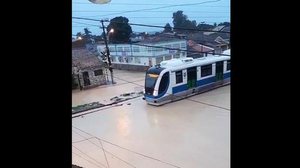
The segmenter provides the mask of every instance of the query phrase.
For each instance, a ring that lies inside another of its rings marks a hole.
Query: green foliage
[[[183,30],[179,28],[188,29],[197,29],[197,24],[195,20],[191,21],[187,19],[189,18],[187,16],[183,14],[183,11],[178,11],[173,13],[173,17],[174,31],[180,33],[185,33],[194,32],[196,31],[188,30]]]
[[[230,26],[230,22],[221,22],[223,23],[219,23],[218,26],[226,26],[226,27]]]
[[[91,43],[92,39],[93,39],[93,35],[91,35],[91,31],[88,30],[88,28],[84,28],[84,33],[83,34],[80,32],[77,33],[76,36],[78,39],[80,37],[82,42],[87,43]]]
[[[174,26],[173,31],[177,32],[178,33],[191,33],[196,32],[198,31],[188,30],[188,29],[208,30],[210,30],[217,26],[217,23],[212,24],[214,25],[207,24],[204,22],[202,22],[197,25],[196,21],[195,20],[191,21],[188,18],[188,16],[183,14],[183,11],[178,11],[173,13],[173,24]],[[219,24],[218,25],[218,26],[222,26],[223,25],[227,27],[228,26],[230,26],[230,22],[224,22]],[[166,24],[164,32],[165,31],[166,31]],[[183,29],[187,29],[187,30],[181,30]],[[182,29],[180,29],[181,27]]]
[[[110,24],[107,27],[108,36],[110,41],[110,42],[115,43],[125,43],[130,41],[130,36],[132,32],[132,29],[130,25],[128,24],[129,20],[125,17],[119,16],[121,17],[116,17],[110,20]],[[110,33],[111,28],[112,29],[114,30],[113,33]]]
[[[199,30],[210,30],[215,27],[212,25],[207,24],[204,22],[202,22],[198,24],[197,27]]]
[[[162,32],[172,32],[172,28],[169,23],[167,23],[164,28],[164,31]]]

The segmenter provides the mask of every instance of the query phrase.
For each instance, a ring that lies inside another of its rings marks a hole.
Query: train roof
[[[225,54],[230,55],[230,49],[228,49],[222,52],[224,53],[221,54]]]
[[[179,59],[174,59],[163,61],[160,63],[160,67],[165,68],[172,70],[182,69],[190,67],[205,65],[214,63],[220,61],[230,60],[230,56],[225,56],[214,55],[210,56],[194,59],[190,57],[183,58]]]

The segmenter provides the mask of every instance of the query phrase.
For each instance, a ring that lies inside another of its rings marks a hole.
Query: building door
[[[83,75],[84,86],[86,86],[90,85],[89,75],[88,72],[84,72],[82,73]]]
[[[220,62],[216,62],[216,81],[223,80],[223,64],[224,66],[223,61],[218,61]]]
[[[196,67],[191,67],[193,68],[188,68],[187,71],[187,83],[188,89],[196,87],[197,77],[197,71]]]

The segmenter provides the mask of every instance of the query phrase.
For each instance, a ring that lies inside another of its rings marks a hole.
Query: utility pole
[[[109,46],[108,48],[107,38],[103,22],[103,20],[101,20],[102,26],[104,37],[105,44],[106,48],[106,52],[108,61],[109,69],[111,76],[112,84],[114,84],[113,77],[113,69],[111,65],[110,55]]]

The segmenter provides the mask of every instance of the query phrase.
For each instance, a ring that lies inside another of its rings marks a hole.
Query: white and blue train
[[[225,56],[214,55],[195,59],[187,57],[182,59],[175,59],[164,61],[154,67],[149,68],[146,72],[145,82],[144,95],[143,99],[148,103],[154,105],[161,105],[173,101],[181,99],[209,90],[222,86],[230,84],[230,56]]]

